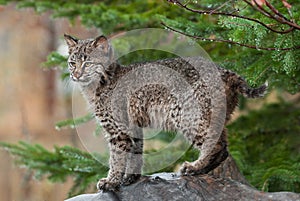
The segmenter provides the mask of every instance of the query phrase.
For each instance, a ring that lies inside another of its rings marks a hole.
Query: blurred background
[[[63,34],[68,33],[83,37],[93,37],[98,34],[96,30],[83,28],[77,21],[72,25],[66,20],[61,19],[57,20],[52,20],[48,14],[37,15],[32,9],[16,9],[15,4],[5,6],[0,6],[0,59],[1,63],[0,70],[0,92],[1,96],[0,103],[0,141],[11,142],[25,141],[35,143],[39,143],[52,150],[54,145],[65,145],[80,146],[78,138],[76,134],[73,130],[55,130],[55,123],[61,120],[72,118],[71,92],[72,88],[69,84],[61,81],[59,70],[42,68],[42,62],[45,62],[48,54],[55,50],[63,44]],[[1,196],[0,200],[7,201],[18,200],[60,200],[65,198],[70,188],[70,182],[62,184],[53,184],[46,180],[39,181],[32,178],[31,173],[13,164],[13,160],[6,152],[0,151],[0,192]]]

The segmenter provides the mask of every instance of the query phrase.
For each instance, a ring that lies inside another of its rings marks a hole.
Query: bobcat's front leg
[[[111,191],[117,190],[121,184],[122,182],[123,176],[125,172],[126,164],[126,159],[132,148],[132,142],[131,137],[124,133],[120,133],[112,136],[109,140],[110,154],[110,158],[109,162],[110,168],[107,178],[100,179],[97,185],[98,190]]]
[[[141,138],[133,138],[134,141],[134,145],[132,150],[130,154],[128,154],[127,159],[126,171],[124,176],[123,179],[123,185],[128,185],[134,182],[140,178],[142,169],[143,161],[143,155],[142,157],[143,151],[143,139]]]

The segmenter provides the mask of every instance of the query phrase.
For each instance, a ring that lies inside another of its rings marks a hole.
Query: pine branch
[[[243,173],[251,184],[257,188],[266,191],[287,191],[300,192],[300,158],[297,149],[299,146],[299,135],[300,127],[293,127],[299,120],[300,111],[296,104],[282,102],[275,104],[265,105],[260,111],[250,111],[247,116],[242,116],[230,125],[228,126],[229,134],[230,150],[234,150],[233,155]],[[284,115],[284,121],[282,118]]]
[[[253,1],[255,5],[255,6],[250,2],[246,0],[242,0],[245,2],[249,5],[253,7],[253,8],[257,10],[264,15],[268,17],[273,19],[282,24],[286,24],[290,26],[291,28],[287,30],[286,29],[287,33],[296,29],[300,30],[300,25],[297,24],[292,20],[287,19],[284,15],[277,10],[271,3],[266,0],[264,1],[266,6],[273,12],[273,14],[269,12],[260,5],[258,4],[256,0]]]
[[[66,127],[74,128],[78,125],[86,123],[90,121],[94,118],[94,115],[90,113],[89,113],[84,116],[73,119],[69,119],[61,121],[56,123],[55,127],[58,131],[59,130]]]
[[[231,40],[222,39],[214,38],[207,38],[193,35],[186,33],[182,31],[180,31],[169,26],[162,22],[161,23],[162,25],[168,29],[173,31],[187,36],[192,38],[197,39],[204,41],[218,42],[222,42],[231,44],[236,45],[253,49],[271,51],[288,51],[300,49],[300,46],[291,47],[285,48],[265,47],[259,47],[252,45],[242,43],[233,41]]]
[[[269,8],[275,15],[273,16],[275,20],[276,19],[279,22],[284,24],[288,24],[290,26],[299,30],[300,30],[300,25],[297,24],[293,22],[288,19],[282,14],[270,3],[266,0],[266,4]]]
[[[271,3],[266,0],[266,2],[265,0],[267,7],[276,15],[274,15],[271,17],[281,23],[284,23],[285,21],[289,21],[286,17],[277,10]],[[256,0],[253,1],[256,2]]]
[[[84,192],[89,186],[94,184],[98,179],[105,176],[108,170],[108,168],[97,161],[91,154],[69,146],[57,147],[54,148],[54,151],[49,151],[37,144],[33,145],[25,142],[19,142],[19,144],[12,144],[8,143],[0,142],[0,146],[10,153],[12,156],[16,157],[15,161],[19,166],[24,166],[30,170],[34,170],[36,179],[40,179],[45,175],[51,182],[64,182],[69,176],[74,178],[74,184],[72,188],[68,194],[73,195]]]
[[[267,29],[271,31],[276,33],[285,34],[289,33],[295,29],[293,28],[299,29],[300,31],[300,26],[289,21],[285,21],[285,24],[287,24],[290,26],[292,26],[292,28],[283,31],[277,30],[276,30],[272,28],[266,24],[259,20],[245,16],[243,16],[231,13],[223,12],[216,12],[217,9],[213,10],[198,10],[188,7],[188,3],[186,4],[182,4],[180,1],[176,0],[167,0],[167,1],[177,5],[191,12],[200,14],[209,15],[217,15],[226,16],[244,19],[250,21],[257,23],[261,25]],[[246,0],[243,1],[247,2],[245,3],[252,4]]]

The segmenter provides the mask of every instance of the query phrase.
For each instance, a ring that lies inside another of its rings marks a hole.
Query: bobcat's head
[[[73,81],[79,82],[87,85],[93,82],[100,82],[103,84],[107,82],[109,78],[108,77],[108,69],[111,64],[112,60],[112,49],[109,43],[107,38],[104,36],[100,36],[94,39],[90,39],[80,40],[73,37],[65,34],[64,37],[67,43],[69,50],[68,65],[70,73],[70,77],[71,77]]]

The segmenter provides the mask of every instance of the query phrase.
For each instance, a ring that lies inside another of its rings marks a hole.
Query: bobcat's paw
[[[97,184],[97,188],[100,192],[100,190],[105,191],[114,191],[118,190],[120,186],[120,182],[118,181],[114,181],[110,179],[106,178],[102,178],[104,179],[100,179]]]
[[[188,162],[184,162],[180,169],[180,173],[183,175],[192,175],[201,174],[201,171],[198,170],[200,169],[193,164],[193,163]]]
[[[141,176],[141,174],[125,174],[123,178],[123,180],[122,184],[125,185],[129,185],[133,183],[138,180]]]

